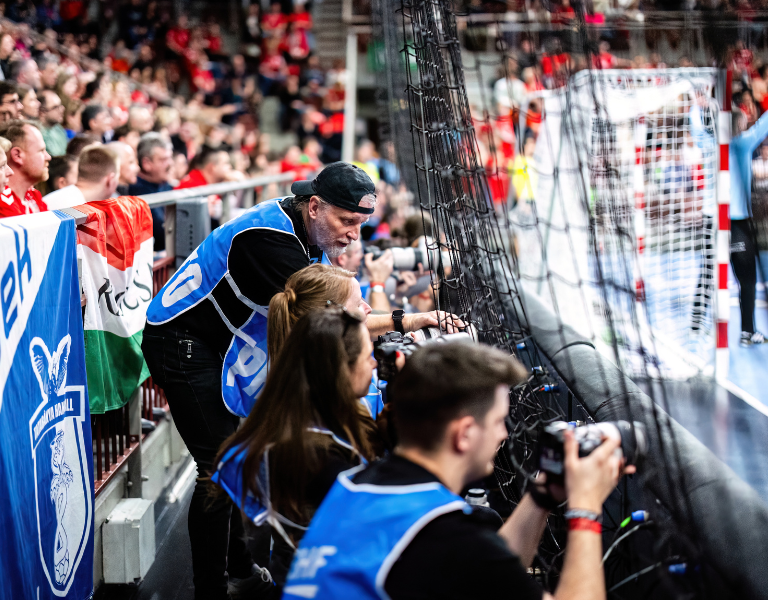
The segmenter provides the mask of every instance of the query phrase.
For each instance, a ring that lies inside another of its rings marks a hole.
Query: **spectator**
[[[42,89],[51,90],[55,89],[57,80],[59,76],[59,61],[55,56],[48,54],[43,54],[38,60],[38,68],[40,72],[40,77]]]
[[[113,135],[112,118],[109,111],[104,105],[94,104],[86,106],[81,115],[82,129],[83,133],[89,133],[97,137],[101,142],[105,143],[111,141]]]
[[[149,107],[142,105],[134,104],[129,108],[128,115],[128,125],[131,131],[135,131],[142,135],[153,130],[155,120]]]
[[[46,145],[46,149],[51,156],[55,157],[65,154],[68,141],[68,137],[66,131],[62,125],[64,115],[63,104],[57,94],[51,90],[45,89],[41,92],[40,110],[41,130]]]
[[[11,142],[5,138],[0,137],[0,189],[5,190],[8,182],[8,178],[14,173],[8,163],[7,156],[11,148]],[[2,200],[1,196],[0,200]]]
[[[67,145],[66,154],[79,158],[80,154],[85,147],[92,145],[96,143],[100,143],[96,137],[90,134],[78,134],[77,136],[73,137]]]
[[[378,168],[374,162],[376,158],[375,153],[375,145],[369,140],[362,140],[358,146],[355,153],[355,160],[353,164],[364,170],[375,184],[378,183],[380,178]]]
[[[104,200],[113,196],[118,186],[120,168],[118,155],[114,149],[99,144],[87,147],[81,152],[78,162],[78,173],[76,183],[54,191],[46,196],[45,200],[49,210],[74,207],[83,204]]]
[[[188,25],[188,17],[184,14],[180,14],[176,25],[168,31],[166,38],[166,42],[167,48],[178,58],[182,58],[189,44],[190,36]]]
[[[224,150],[208,150],[199,157],[195,157],[194,163],[195,167],[180,182],[176,189],[181,189],[224,182],[230,180],[232,175],[231,160],[228,152]],[[221,198],[214,194],[208,197],[209,212],[212,229],[218,227],[222,214]]]
[[[272,2],[270,6],[270,12],[264,15],[262,19],[262,27],[265,37],[280,38],[287,24],[287,17],[282,11],[282,7],[280,2]]]
[[[232,172],[230,156],[226,150],[209,150],[200,157],[196,157],[194,163],[195,167],[182,180],[176,189],[181,189],[224,182],[229,180]]]
[[[3,33],[0,37],[0,73],[3,80],[11,79],[10,74],[10,59],[15,47],[15,41],[13,37],[10,33]]]
[[[170,191],[173,187],[168,183],[173,165],[171,143],[155,132],[150,132],[142,136],[137,149],[137,158],[139,165],[140,173],[135,184],[129,185],[128,191],[129,195],[139,195]],[[157,252],[165,250],[165,234],[164,230],[165,214],[164,208],[152,208],[153,223],[154,247]]]
[[[13,120],[18,119],[22,108],[23,108],[19,99],[18,92],[16,84],[11,81],[2,81],[0,84],[0,122],[4,123]]]
[[[174,187],[178,187],[178,183],[181,182],[189,172],[189,162],[185,153],[174,151],[173,156],[173,161],[174,165],[173,170],[173,178],[177,183]]]
[[[8,154],[8,164],[14,173],[9,176],[7,185],[0,198],[0,217],[6,217],[47,211],[47,207],[40,193],[34,186],[48,179],[48,164],[51,157],[46,151],[41,132],[37,126],[26,121],[14,120],[4,124],[0,130],[0,135],[11,141],[11,148]]]
[[[25,84],[36,90],[41,87],[41,75],[37,63],[31,59],[21,59],[10,64],[11,78],[19,84]]]
[[[141,135],[138,131],[130,129],[129,125],[127,123],[119,127],[114,130],[114,135],[113,140],[127,144],[136,152]]]
[[[65,104],[64,119],[64,123],[63,123],[69,139],[73,138],[82,131],[82,115],[86,106],[81,100],[73,99]]]
[[[508,57],[506,61],[505,71],[505,76],[498,80],[494,85],[494,99],[498,108],[499,114],[505,114],[514,109],[519,109],[521,105],[525,101],[526,92],[524,83],[519,79],[518,72],[519,67],[517,62],[513,57]]]
[[[20,101],[22,105],[21,114],[22,118],[33,120],[38,120],[40,116],[40,108],[41,104],[34,89],[25,84],[18,84],[17,87]]]
[[[139,172],[139,166],[134,149],[131,145],[117,140],[106,145],[117,153],[120,163],[120,167],[119,180],[116,192],[118,196],[128,195],[129,187],[137,182],[137,176]]]
[[[64,154],[64,155],[52,157],[49,166],[49,178],[46,184],[46,194],[53,192],[76,183],[78,175],[78,158],[72,155]]]
[[[70,103],[75,100],[79,100],[79,86],[77,78],[71,73],[63,70],[59,75],[56,83],[55,90],[64,103],[68,105]]]

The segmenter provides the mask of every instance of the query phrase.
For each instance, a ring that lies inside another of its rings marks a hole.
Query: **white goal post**
[[[631,374],[683,378],[698,374],[722,376],[727,369],[728,265],[727,177],[720,174],[723,140],[726,150],[730,124],[715,98],[719,71],[708,68],[684,69],[581,71],[572,76],[567,88],[530,94],[521,109],[520,132],[523,136],[528,108],[533,101],[542,115],[532,165],[537,181],[534,199],[518,203],[512,212],[520,277],[571,326],[594,341],[612,359],[618,351],[619,365]],[[725,205],[724,222],[718,205]]]

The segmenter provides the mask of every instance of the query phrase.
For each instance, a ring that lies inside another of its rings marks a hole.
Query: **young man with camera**
[[[516,360],[497,349],[467,343],[430,344],[412,353],[393,383],[392,408],[399,442],[393,455],[365,469],[357,468],[342,474],[319,508],[299,548],[284,590],[283,598],[484,598],[513,596],[517,599],[550,598],[526,572],[533,560],[550,510],[558,502],[539,489],[534,498],[527,493],[502,528],[481,512],[474,512],[459,495],[469,484],[492,473],[494,456],[507,436],[505,420],[509,412],[509,388],[525,380],[526,373]],[[601,559],[602,550],[600,517],[603,502],[615,487],[622,472],[622,460],[617,456],[618,440],[607,439],[587,457],[578,458],[578,445],[571,431],[565,434],[565,490],[568,501],[569,531],[563,571],[554,598],[599,600],[606,596]]]

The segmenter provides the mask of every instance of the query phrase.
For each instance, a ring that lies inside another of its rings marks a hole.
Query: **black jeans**
[[[730,258],[734,274],[740,286],[739,298],[741,317],[741,330],[751,334],[755,332],[755,324],[754,319],[757,275],[755,238],[751,219],[731,220],[731,239]]]
[[[245,546],[242,518],[227,496],[210,497],[206,479],[214,467],[213,462],[221,444],[238,428],[239,418],[228,411],[223,403],[221,389],[222,357],[193,335],[172,328],[146,326],[141,349],[154,380],[165,392],[174,421],[183,440],[197,464],[198,476],[189,511],[188,522],[196,599],[223,600],[227,598],[227,575],[242,578],[250,576],[253,561]]]

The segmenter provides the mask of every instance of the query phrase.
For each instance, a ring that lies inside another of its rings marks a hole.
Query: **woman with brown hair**
[[[255,525],[269,523],[275,532],[271,568],[277,579],[282,581],[296,546],[313,515],[339,473],[374,457],[364,423],[367,418],[360,409],[360,397],[367,393],[375,363],[372,357],[372,344],[363,319],[344,308],[332,307],[311,311],[293,323],[270,367],[265,386],[256,404],[240,429],[223,444],[215,463],[219,467],[211,480],[226,491]],[[289,286],[278,303],[297,304],[303,299]],[[338,276],[334,284],[343,281],[338,272],[326,280]],[[237,593],[230,579],[230,594]],[[271,327],[273,317],[270,304]]]

